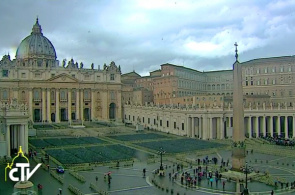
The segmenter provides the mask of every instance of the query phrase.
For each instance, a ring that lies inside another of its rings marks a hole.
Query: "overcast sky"
[[[231,69],[234,61],[234,43],[238,41],[239,58],[240,62],[258,58],[292,55],[295,53],[295,0],[258,0],[254,1],[248,0],[203,0],[182,1],[172,0],[140,0],[136,1],[122,0],[64,0],[60,1],[54,0],[0,0],[0,56],[8,53],[14,58],[16,50],[22,39],[29,35],[38,15],[44,34],[54,45],[60,65],[65,57],[68,61],[72,58],[76,61],[84,63],[84,67],[89,67],[92,62],[97,66],[114,61],[117,65],[121,65],[122,72],[125,73],[134,70],[142,75],[146,75],[151,71],[159,69],[161,64],[170,63],[181,65],[201,71]]]

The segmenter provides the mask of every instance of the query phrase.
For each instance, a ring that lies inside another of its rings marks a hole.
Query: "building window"
[[[55,77],[55,74],[51,74],[51,77]]]
[[[267,68],[265,68],[264,72],[267,73]]]
[[[154,125],[156,125],[156,119],[154,119]]]
[[[169,121],[167,121],[167,127],[169,127]]]
[[[75,74],[70,75],[73,77],[71,78],[75,78]]]
[[[2,77],[8,77],[8,72],[9,74],[8,70],[2,70]]]
[[[160,126],[162,126],[162,120],[160,120]]]
[[[26,73],[21,73],[21,78],[26,78]]]
[[[133,115],[133,120],[134,122],[135,118]]]
[[[25,91],[22,91],[21,95],[21,99],[24,100],[25,100]]]
[[[150,118],[148,118],[148,124],[150,124]]]
[[[114,74],[110,74],[110,80],[113,81],[115,80],[115,75]]]
[[[282,72],[284,72],[284,67],[281,67],[280,70]]]
[[[84,75],[84,79],[87,80],[91,79],[90,78],[90,76],[88,75]]]
[[[8,100],[8,91],[6,90],[4,90],[2,94],[2,99],[4,100]]]
[[[261,73],[260,72],[260,69],[258,67],[257,69],[257,74]]]
[[[176,122],[174,122],[174,129],[176,129]]]
[[[275,73],[275,67],[273,67],[272,70],[273,73]]]
[[[40,78],[41,76],[41,74],[39,73],[35,73],[35,78]]]
[[[277,84],[274,82],[276,82],[275,78],[272,83],[273,85]]]
[[[182,130],[184,130],[184,123],[182,123]]]
[[[290,73],[291,71],[291,67],[290,65],[288,69],[289,71]]]
[[[61,91],[60,96],[61,101],[62,100],[66,100],[67,99],[66,94],[66,92],[65,91]]]
[[[40,94],[38,90],[35,90],[34,93],[34,100],[40,100]]]
[[[144,123],[144,122],[144,116],[142,120],[143,120],[142,122]]]
[[[110,93],[110,98],[111,100],[115,100],[115,93],[116,92],[112,91]]]

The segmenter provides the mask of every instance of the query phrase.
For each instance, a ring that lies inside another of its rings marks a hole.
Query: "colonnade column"
[[[288,138],[288,116],[285,116],[285,129],[284,127],[285,138]]]
[[[94,115],[95,111],[95,104],[94,106],[95,102],[94,99],[95,101],[95,93],[92,89],[91,91],[91,120],[93,121],[95,118],[95,113]]]
[[[80,111],[79,113],[80,105],[80,90],[78,89],[76,89],[76,119],[79,120],[80,118]]]
[[[219,139],[224,139],[224,122],[223,117],[220,117],[219,120],[220,120],[219,123],[220,128],[219,129],[220,133],[218,134],[220,135]]]
[[[50,94],[50,90],[48,87],[47,92],[47,121],[50,122],[51,122],[51,108],[50,110],[51,106],[51,99]]]
[[[6,138],[7,152],[7,156],[10,157],[11,155],[10,150],[11,152],[10,141],[10,125],[7,125],[6,130]]]
[[[25,146],[26,148],[25,143],[25,130],[24,125],[20,125],[18,129],[19,129],[20,135],[20,146],[22,146],[22,149],[25,150]]]
[[[59,94],[59,89],[56,89],[56,111],[55,122],[58,123],[60,122],[60,110],[59,105],[60,101]]]
[[[32,89],[29,89],[29,95],[28,104],[29,118],[32,122],[33,120],[33,114],[32,107],[33,109],[32,104],[33,98],[32,93]]]
[[[212,119],[214,118],[210,117],[209,118],[209,138],[212,139],[213,139],[213,128],[212,125],[213,127],[212,123]]]
[[[196,118],[192,117],[192,132],[191,130],[192,134],[192,138],[195,138],[195,119]]]
[[[198,125],[199,125],[198,132],[199,138],[203,137],[203,135],[202,130],[203,132],[202,123],[202,117],[199,117],[199,118],[198,122],[199,120]]]
[[[252,126],[251,120],[251,116],[249,116],[248,119],[248,132],[249,138],[252,138],[252,127],[251,124]]]
[[[270,116],[270,136],[273,137],[273,116]]]
[[[80,89],[80,115],[81,113],[80,117],[81,115],[81,120],[84,121],[84,108],[83,110],[84,104],[84,98],[83,100],[84,95],[83,97],[84,93],[83,89]]]
[[[256,139],[259,135],[259,120],[258,122],[259,118],[260,117],[255,117],[255,129]]]
[[[262,131],[264,138],[266,135],[266,117],[264,116],[262,116]]]
[[[208,138],[208,117],[207,116],[203,116],[202,121],[203,128],[202,129],[202,139],[204,139],[204,140]]]
[[[67,111],[68,115],[68,122],[70,122],[71,124],[72,118],[72,114],[71,116],[72,110],[71,112],[72,102],[72,96],[71,98],[72,93],[71,89],[68,89],[68,100],[67,98],[68,104],[68,113]]]
[[[277,124],[276,122],[277,126],[276,131],[277,132],[277,136],[280,136],[281,134],[281,125],[280,116],[278,116],[277,119]]]
[[[188,117],[186,122],[187,126],[186,125],[187,129],[187,137],[190,137],[191,136],[192,126],[191,117]]]
[[[45,89],[42,89],[42,121],[43,123],[46,119],[46,93]]]
[[[29,132],[28,128],[28,124],[25,124],[24,127],[24,134],[25,144],[24,142],[25,147],[23,151],[28,154],[28,132]]]

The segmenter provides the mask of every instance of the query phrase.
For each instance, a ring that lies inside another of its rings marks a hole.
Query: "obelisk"
[[[234,64],[233,65],[233,136],[232,157],[232,169],[236,171],[240,171],[240,168],[244,166],[245,164],[245,153],[246,155],[245,144],[244,120],[243,92],[242,83],[242,70],[241,65],[238,60],[238,56],[237,43],[235,43],[235,56],[236,60]]]

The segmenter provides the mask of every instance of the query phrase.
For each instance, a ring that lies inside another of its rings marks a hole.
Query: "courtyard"
[[[231,166],[231,140],[217,140],[207,141],[168,134],[155,131],[148,131],[136,132],[133,128],[117,127],[98,128],[93,125],[88,128],[71,130],[64,128],[57,130],[53,128],[43,129],[47,127],[37,130],[37,136],[29,140],[31,151],[36,151],[37,155],[30,158],[30,162],[33,166],[38,162],[43,162],[43,166],[30,179],[35,185],[42,184],[44,189],[40,190],[35,187],[39,194],[58,194],[61,187],[63,194],[83,194],[87,195],[104,194],[132,195],[143,194],[218,194],[236,194],[237,189],[242,190],[245,186],[245,181],[232,181],[226,175]],[[261,139],[247,139],[247,155],[246,160],[249,166],[257,175],[248,184],[249,194],[270,194],[271,190],[275,190],[275,194],[292,194],[291,184],[295,179],[295,173],[294,148],[283,146],[272,145]],[[217,171],[223,175],[220,179],[212,181],[205,176],[193,183],[180,179],[185,174],[195,179],[197,175],[196,168],[201,168],[199,172],[215,173]],[[2,176],[1,180],[0,191],[11,195],[14,183],[10,181],[4,182]],[[166,151],[163,155],[163,164],[165,176],[159,176],[157,172],[160,166],[160,150]],[[56,168],[59,164],[65,168],[65,174],[56,173]],[[1,174],[5,167],[5,163],[1,163]],[[49,162],[46,158],[45,154],[49,154]],[[112,176],[108,184],[108,174]],[[212,162],[214,158],[218,159],[216,163]],[[205,158],[209,161],[204,163]],[[143,169],[147,170],[145,175]],[[224,165],[221,169],[222,161]]]

